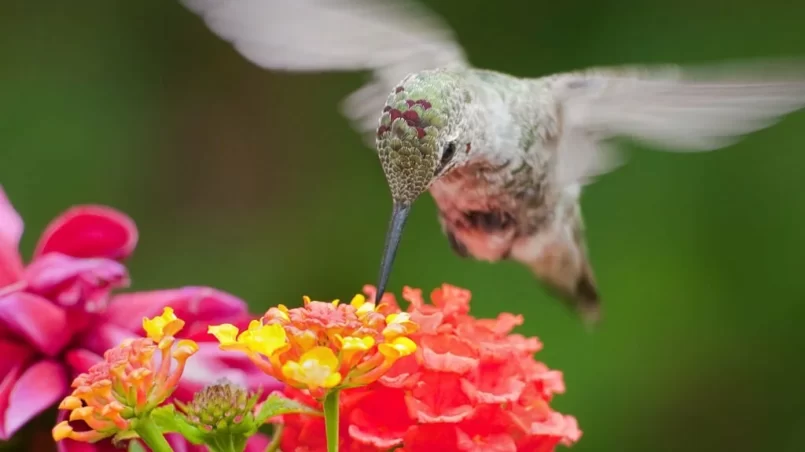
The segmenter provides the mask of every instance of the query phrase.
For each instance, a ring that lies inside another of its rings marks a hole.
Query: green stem
[[[274,427],[274,432],[273,432],[271,441],[266,448],[264,452],[276,452],[279,448],[281,441],[282,437],[282,433],[284,429],[284,424],[276,424]]]
[[[327,452],[338,452],[339,446],[339,390],[332,390],[326,394],[323,405],[326,430],[327,448]]]
[[[210,439],[206,444],[207,448],[212,452],[243,452],[245,449],[246,441],[246,437],[236,439],[233,435],[222,435]]]
[[[165,438],[161,430],[151,418],[146,417],[137,420],[134,430],[148,447],[154,452],[173,452],[172,448]]]

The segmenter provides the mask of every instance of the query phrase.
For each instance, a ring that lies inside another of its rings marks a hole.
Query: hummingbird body
[[[454,139],[456,152],[465,154],[442,172],[441,176],[434,180],[429,189],[439,211],[439,221],[452,249],[459,255],[489,262],[512,259],[527,265],[538,278],[587,315],[594,316],[597,311],[598,297],[584,242],[581,212],[579,204],[580,185],[562,187],[554,183],[557,166],[556,154],[559,131],[557,104],[551,94],[550,79],[519,78],[487,70],[460,69],[423,71],[407,77],[389,97],[387,105],[395,105],[401,98],[408,100],[405,92],[417,92],[415,86],[433,84],[432,79],[448,76],[457,80],[466,92],[463,96],[465,121]]]
[[[639,66],[589,69],[526,79],[473,67],[447,25],[417,3],[404,0],[180,0],[249,60],[266,69],[298,71],[370,71],[371,78],[343,101],[342,112],[376,151],[394,203],[381,263],[376,298],[383,295],[408,214],[416,198],[429,191],[438,207],[440,223],[450,245],[459,255],[492,262],[509,259],[521,262],[588,321],[598,320],[600,299],[586,249],[579,199],[584,186],[624,162],[611,139],[627,137],[649,147],[670,151],[707,151],[726,147],[747,134],[768,127],[785,115],[805,106],[805,66],[798,60],[757,61],[686,68],[675,66]]]

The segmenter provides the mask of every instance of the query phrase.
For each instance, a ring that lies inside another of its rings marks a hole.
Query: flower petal
[[[0,235],[0,292],[4,292],[4,289],[12,284],[21,280],[23,275],[24,267],[20,256],[17,247],[10,244]]]
[[[252,436],[248,439],[244,452],[261,452],[266,450],[271,441],[271,439],[267,436],[259,433]]]
[[[248,312],[247,304],[242,300],[228,293],[208,287],[189,286],[177,289],[147,291],[116,295],[112,298],[105,315],[109,322],[135,332],[142,332],[142,319],[158,316],[166,306],[173,308],[177,317],[183,319],[187,324],[187,331],[195,331],[199,324],[203,325],[205,336],[207,327],[210,323],[233,323],[231,318],[239,318]]]
[[[24,363],[17,363],[8,371],[0,381],[0,440],[8,440],[13,434],[14,432],[6,433],[5,422],[4,423],[5,413],[9,404],[9,395],[17,382],[24,369]]]
[[[25,278],[28,283],[28,290],[47,298],[64,307],[77,307],[87,312],[98,312],[103,310],[106,306],[109,294],[113,289],[127,286],[129,282],[128,273],[126,267],[117,261],[101,258],[77,258],[54,252],[41,257],[32,262],[25,271]]]
[[[51,252],[58,252],[71,256],[80,258],[95,257],[122,260],[129,256],[135,248],[138,238],[138,232],[135,224],[132,219],[123,213],[110,207],[93,205],[75,206],[65,212],[50,223],[41,237],[34,254],[35,258]]]
[[[12,205],[6,196],[0,185],[0,291],[5,286],[20,280],[23,270],[23,265],[19,251],[19,243],[23,230],[23,223],[21,218]]]
[[[65,360],[72,372],[71,377],[75,378],[78,374],[87,372],[91,366],[103,360],[102,356],[85,349],[78,349],[76,350],[69,350],[65,355]]]
[[[18,245],[22,235],[24,227],[22,219],[9,200],[0,184],[0,238],[10,245],[16,248]]]
[[[0,360],[0,375],[4,376],[10,374],[14,368],[21,366],[25,363],[35,354],[35,350],[31,348],[21,344],[7,340],[0,339],[0,356],[3,356]]]
[[[470,416],[473,412],[474,408],[471,401],[462,390],[459,376],[452,373],[434,372],[424,372],[407,400],[411,414],[416,418],[419,423],[458,423]]]
[[[457,451],[458,441],[458,429],[454,426],[443,422],[438,424],[419,424],[408,430],[405,437],[405,448],[406,452]]]
[[[10,437],[20,428],[31,419],[54,404],[68,392],[68,382],[64,367],[55,361],[49,360],[38,362],[24,371],[8,393],[8,402],[4,413],[0,413],[2,417],[3,436]]]
[[[18,292],[0,298],[0,323],[21,336],[32,344],[39,350],[51,357],[61,351],[71,338],[72,334],[68,326],[65,311],[43,298],[36,295],[23,292]]]
[[[385,450],[401,445],[408,428],[414,424],[409,414],[405,400],[405,392],[398,390],[377,385],[366,389],[357,389],[353,392],[365,392],[364,396],[359,399],[355,406],[348,414],[347,420],[349,424],[348,431],[351,438],[357,442]]]
[[[115,347],[127,339],[137,338],[142,336],[128,329],[112,324],[104,322],[99,322],[97,326],[85,333],[81,340],[81,346],[87,350],[100,356],[107,350]]]

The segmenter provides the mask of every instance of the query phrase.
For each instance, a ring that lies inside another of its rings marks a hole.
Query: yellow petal
[[[221,325],[212,325],[208,327],[208,333],[214,336],[219,342],[223,346],[231,345],[236,343],[236,339],[239,331],[238,328],[231,324],[223,324]]]
[[[310,388],[331,388],[337,385],[341,382],[342,377],[337,371],[339,364],[338,358],[330,348],[320,346],[312,349],[304,353],[300,358],[299,362],[291,361],[286,362],[282,368],[282,374],[287,378],[301,384],[306,385]]]
[[[361,294],[356,294],[353,298],[350,303],[350,305],[357,309],[359,309],[366,301],[366,300],[365,296]]]
[[[69,419],[70,421],[83,420],[88,417],[92,416],[94,409],[89,406],[81,407],[73,410],[70,414]]]
[[[388,324],[401,323],[410,321],[410,314],[402,312],[400,313],[395,313],[389,314],[386,318],[386,323]]]
[[[363,317],[367,314],[375,310],[375,303],[367,302],[365,296],[359,294],[354,297],[350,303],[350,305],[354,307],[359,318]]]
[[[299,361],[303,366],[309,362],[315,362],[334,370],[338,369],[338,359],[333,351],[329,347],[320,346],[310,349],[301,356]]]
[[[303,331],[301,335],[296,335],[289,338],[299,349],[303,350],[307,350],[315,346],[318,340],[318,336],[312,331],[306,330],[308,331]]]
[[[73,430],[70,426],[68,421],[62,421],[55,426],[52,430],[52,435],[53,439],[57,442],[70,437],[73,432]]]
[[[263,326],[262,321],[258,320],[251,320],[249,324],[247,330],[252,332],[260,330]]]
[[[287,335],[284,328],[279,324],[261,325],[253,329],[251,324],[250,324],[248,337],[238,338],[238,342],[240,342],[247,346],[251,351],[262,354],[266,356],[270,356],[279,351],[283,351],[288,348]]]
[[[390,343],[383,343],[378,346],[378,351],[389,359],[395,360],[402,357],[410,355],[416,351],[416,344],[410,339],[406,337],[399,337]]]
[[[151,318],[143,318],[143,328],[146,332],[148,337],[158,343],[164,336],[173,336],[181,330],[186,322],[176,317],[173,309],[169,307],[164,307],[162,315]]]
[[[342,378],[340,374],[341,373],[332,373],[331,375],[327,377],[321,386],[328,389],[332,388],[336,386],[341,382]]]
[[[413,333],[418,330],[418,325],[412,321],[409,313],[395,313],[387,315],[386,319],[387,326],[383,329],[382,333],[386,340],[390,342],[394,339],[400,336],[405,336]]]
[[[375,342],[374,338],[370,336],[365,336],[361,338],[357,337],[348,337],[344,338],[339,335],[336,335],[336,339],[340,345],[341,349],[349,351],[365,351],[370,349],[374,346]]]
[[[77,397],[73,396],[66,396],[59,405],[58,408],[64,410],[73,410],[83,406],[82,400]]]
[[[182,361],[187,359],[194,354],[199,350],[199,345],[194,341],[185,339],[178,342],[176,347],[172,353],[173,358]]]

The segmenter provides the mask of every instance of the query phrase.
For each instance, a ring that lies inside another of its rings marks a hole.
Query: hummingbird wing
[[[381,109],[393,87],[411,72],[440,67],[462,67],[468,65],[462,47],[453,39],[452,30],[431,12],[412,2],[398,0],[179,0],[189,9],[201,16],[212,31],[235,47],[248,60],[266,69],[312,72],[369,70],[373,74],[371,80],[344,100],[342,111],[373,147]]]
[[[610,139],[618,137],[625,137],[662,150],[684,152],[715,150],[733,144],[744,135],[767,127],[777,122],[782,116],[805,106],[805,64],[792,61],[766,61],[737,63],[695,68],[667,67],[631,67],[607,69],[591,69],[587,71],[557,75],[552,82],[551,88],[559,105],[562,134],[558,147],[558,178],[563,184],[588,183],[595,176],[614,169],[623,161]]]

